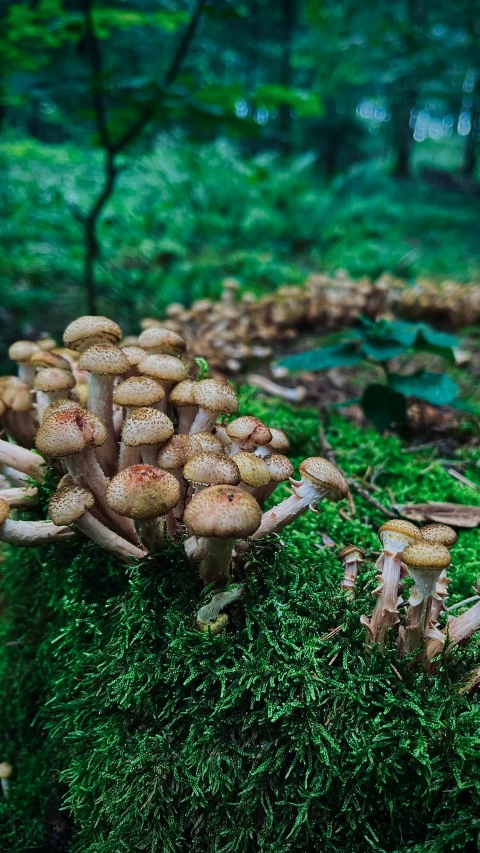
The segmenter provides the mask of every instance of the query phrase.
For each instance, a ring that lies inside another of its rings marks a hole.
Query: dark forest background
[[[0,336],[4,347],[16,337],[60,330],[75,314],[94,311],[110,314],[132,331],[140,317],[159,313],[167,303],[218,294],[223,276],[237,276],[245,289],[260,293],[284,283],[299,283],[312,271],[346,268],[353,276],[376,276],[385,271],[411,279],[426,277],[471,281],[480,276],[478,153],[480,138],[480,0],[389,0],[359,4],[356,0],[248,0],[196,0],[188,2],[77,0],[0,1]]]

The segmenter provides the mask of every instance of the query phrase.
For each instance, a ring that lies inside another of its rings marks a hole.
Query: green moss
[[[10,799],[0,804],[0,830],[12,851],[69,849],[70,853],[196,853],[270,853],[380,851],[387,853],[474,851],[480,823],[480,699],[457,692],[467,673],[480,661],[476,643],[452,656],[435,678],[396,660],[393,641],[384,655],[365,653],[359,616],[372,608],[373,562],[366,561],[354,602],[347,603],[338,589],[342,570],[334,549],[323,545],[322,532],[339,544],[357,541],[371,554],[379,547],[375,529],[385,518],[356,495],[356,517],[346,522],[333,504],[317,515],[307,514],[272,543],[259,544],[240,573],[246,594],[230,608],[228,632],[216,637],[195,630],[195,612],[206,596],[179,546],[129,570],[83,541],[53,549],[11,553],[3,568],[7,608],[1,631],[0,659],[4,712],[0,719],[1,742],[12,744],[5,755],[17,768]],[[376,499],[388,501],[388,487],[398,502],[436,498],[479,503],[478,495],[451,478],[427,454],[403,454],[400,440],[360,430],[337,417],[329,424],[328,437],[348,475],[363,475],[368,465],[378,468]],[[319,451],[317,414],[250,397],[247,408],[290,433],[295,461]],[[456,597],[467,593],[475,574],[476,531],[464,532],[454,553]],[[68,821],[50,847],[45,840],[45,821],[62,786],[76,826],[71,839]],[[15,637],[24,637],[16,646],[5,646]]]

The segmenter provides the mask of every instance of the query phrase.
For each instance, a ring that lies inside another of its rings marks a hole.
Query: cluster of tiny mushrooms
[[[285,433],[252,416],[236,416],[239,404],[236,392],[229,382],[213,378],[191,378],[183,335],[167,325],[148,324],[138,338],[123,338],[119,325],[104,316],[82,316],[66,327],[61,349],[52,338],[14,343],[8,353],[18,366],[18,375],[0,377],[0,422],[5,438],[0,440],[0,540],[15,545],[38,545],[83,534],[125,562],[147,559],[172,542],[182,542],[190,562],[198,564],[201,580],[218,588],[210,601],[197,612],[199,630],[221,633],[229,620],[223,609],[242,594],[242,585],[231,586],[234,558],[268,535],[275,534],[322,500],[338,502],[348,495],[348,484],[336,465],[321,457],[306,458],[299,466],[300,480],[293,479],[294,468],[286,455],[290,443]],[[480,602],[440,627],[439,614],[446,609],[450,549],[456,541],[456,532],[444,525],[429,525],[421,529],[404,519],[385,522],[379,532],[383,550],[378,562],[379,578],[372,615],[362,617],[368,647],[377,642],[383,648],[389,631],[395,629],[399,657],[412,654],[431,669],[440,651],[449,651],[480,628]],[[49,522],[15,519],[15,511],[33,505],[50,463],[61,478],[48,506]],[[339,553],[344,566],[342,589],[347,597],[354,596],[357,572],[365,556],[360,548],[350,544]],[[293,493],[268,509],[263,508],[279,483],[290,483]],[[404,581],[409,575],[415,581],[405,608],[402,595]]]

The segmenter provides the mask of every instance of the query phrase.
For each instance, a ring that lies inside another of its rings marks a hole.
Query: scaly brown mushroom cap
[[[348,484],[347,482],[337,467],[326,459],[321,457],[309,457],[300,463],[299,468],[302,478],[304,478],[320,489],[325,490],[327,499],[333,501],[339,501],[346,497],[348,493]]]
[[[122,352],[128,360],[131,367],[137,366],[147,354],[144,349],[139,346],[130,344],[130,345],[125,344],[120,347]]]
[[[229,423],[226,428],[227,435],[235,442],[244,442],[248,440],[252,447],[266,445],[270,443],[272,439],[272,434],[269,428],[260,420],[252,416],[242,416]]]
[[[252,453],[244,452],[239,452],[232,457],[240,472],[242,482],[246,485],[252,488],[259,488],[268,484],[271,478],[270,472],[264,460]]]
[[[138,364],[137,369],[141,374],[150,376],[155,379],[169,383],[178,383],[188,378],[188,365],[180,359],[174,356],[165,354],[146,355]]]
[[[115,389],[113,395],[113,401],[118,405],[126,407],[139,407],[152,406],[159,402],[164,398],[165,394],[164,390],[160,383],[150,377],[144,376],[135,376],[122,381]]]
[[[68,325],[64,333],[63,338],[64,346],[74,351],[82,352],[93,345],[116,344],[122,339],[122,332],[119,326],[115,322],[104,316],[83,316],[78,318]]]
[[[341,550],[338,555],[339,559],[343,562],[348,558],[355,559],[362,562],[365,558],[365,553],[360,547],[353,545],[345,545]]]
[[[15,377],[3,388],[2,399],[6,407],[18,412],[30,410],[33,406],[33,399],[30,387],[19,379]]]
[[[79,369],[101,375],[109,375],[114,376],[121,375],[130,370],[130,363],[123,351],[110,344],[97,344],[88,347],[83,353],[78,363]]]
[[[37,369],[52,368],[56,368],[71,371],[71,366],[69,361],[60,355],[49,350],[40,350],[32,355],[31,362]]]
[[[169,417],[155,408],[141,407],[133,410],[123,423],[121,435],[123,443],[127,446],[132,447],[137,447],[143,445],[151,445],[162,444],[172,437],[174,433],[174,426]]]
[[[183,476],[189,481],[203,485],[236,485],[240,483],[241,477],[239,469],[233,460],[226,457],[222,454],[203,452],[190,458],[183,469]]]
[[[404,548],[402,559],[410,568],[436,572],[448,568],[451,562],[451,556],[447,547],[441,544],[435,544],[423,541],[418,541]]]
[[[92,493],[79,485],[72,484],[68,485],[60,486],[50,499],[48,510],[48,514],[53,523],[58,526],[71,525],[77,521],[90,509],[94,506],[95,501]]]
[[[185,523],[197,536],[221,538],[244,538],[253,534],[260,525],[262,514],[260,507],[252,495],[242,489],[231,486],[217,485],[205,489],[197,494],[186,508],[184,516]]]
[[[433,523],[420,529],[421,536],[425,541],[436,544],[441,544],[450,549],[456,544],[458,538],[456,533],[450,526],[439,523]]]
[[[174,476],[163,470],[146,464],[140,464],[125,468],[112,478],[107,489],[107,504],[119,515],[139,520],[149,520],[165,515],[176,506],[180,498],[180,490],[178,481]]]
[[[193,380],[187,379],[180,382],[172,388],[169,397],[169,403],[177,407],[190,406],[196,406],[194,395],[194,390],[197,383]]]
[[[290,460],[285,455],[273,453],[263,458],[263,460],[270,473],[270,481],[277,483],[288,481],[293,476],[294,468]]]
[[[34,386],[36,390],[45,392],[64,391],[69,390],[75,387],[75,379],[70,370],[53,367],[41,369],[37,374],[34,381]]]
[[[191,450],[192,448],[192,456],[201,452],[222,453],[223,449],[221,442],[214,436],[210,433],[206,432],[200,432],[189,435]]]
[[[80,412],[84,411],[85,407],[80,405],[79,403],[74,400],[65,399],[63,400],[56,400],[49,404],[44,413],[44,421],[51,415],[59,411],[76,410]]]
[[[33,355],[39,351],[38,345],[30,341],[18,341],[11,345],[8,351],[9,357],[12,360],[18,363],[30,362]]]
[[[157,465],[161,468],[168,470],[175,470],[183,467],[193,453],[190,438],[192,437],[180,433],[175,435],[161,447],[157,455]]]
[[[184,353],[186,350],[186,342],[179,334],[165,327],[151,327],[143,331],[139,338],[139,345],[151,353],[167,354]]]
[[[393,519],[386,522],[379,528],[378,533],[382,545],[384,541],[384,534],[392,533],[397,534],[408,539],[410,544],[422,539],[421,532],[414,524],[403,519]]]
[[[10,513],[10,506],[5,500],[0,498],[0,526],[3,525],[8,518]]]
[[[235,414],[238,409],[238,399],[236,393],[232,387],[226,383],[213,379],[206,379],[197,381],[194,393],[195,403],[202,409],[211,412],[217,412],[220,414]]]
[[[38,431],[35,444],[38,451],[43,455],[60,458],[79,452],[91,446],[97,447],[102,445],[105,441],[107,436],[106,429],[99,419],[90,411],[77,407],[58,410],[46,418]]]
[[[272,437],[271,441],[269,442],[268,447],[276,451],[285,452],[289,450],[290,446],[290,442],[286,434],[281,430],[273,427],[269,427]]]

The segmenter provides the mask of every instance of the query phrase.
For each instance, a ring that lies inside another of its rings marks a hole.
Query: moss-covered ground
[[[385,517],[355,494],[356,514],[349,522],[333,504],[300,519],[277,540],[258,546],[240,571],[246,594],[230,608],[230,623],[224,635],[200,634],[195,627],[196,608],[208,597],[178,547],[130,570],[83,541],[44,550],[9,551],[3,566],[3,611],[0,625],[1,757],[15,766],[8,799],[0,800],[0,848],[16,853],[33,850],[78,853],[256,853],[353,853],[444,853],[477,851],[480,822],[480,698],[457,691],[480,657],[475,641],[442,665],[436,677],[396,661],[393,641],[385,654],[365,653],[359,615],[371,609],[377,529]],[[377,500],[402,502],[432,499],[480,504],[480,493],[455,481],[435,459],[433,450],[406,454],[399,439],[361,430],[337,417],[328,424],[327,436],[347,474],[362,476],[369,465],[376,472]],[[294,461],[320,452],[317,413],[264,401],[246,393],[247,408],[290,434]],[[465,598],[478,574],[479,532],[462,532],[454,554],[452,601]],[[355,541],[369,552],[354,601],[347,603],[339,589],[342,568],[325,534],[338,546]],[[480,484],[475,452],[463,452],[466,476]]]

